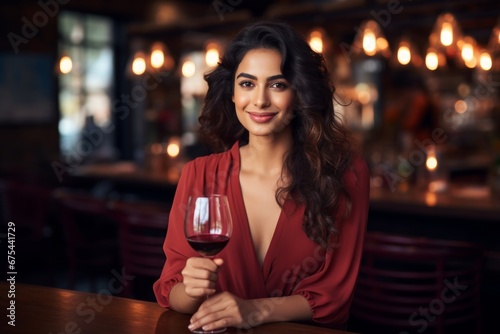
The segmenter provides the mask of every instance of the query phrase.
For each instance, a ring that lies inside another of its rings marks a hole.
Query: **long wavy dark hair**
[[[245,144],[248,140],[248,132],[238,121],[232,99],[236,69],[248,51],[255,49],[270,49],[278,51],[282,55],[281,71],[295,92],[294,116],[291,122],[293,141],[292,149],[286,155],[282,172],[282,176],[286,174],[289,183],[276,190],[276,200],[281,206],[283,195],[290,194],[294,200],[305,204],[305,212],[303,228],[309,238],[325,248],[330,248],[337,239],[341,220],[350,213],[351,201],[343,183],[343,175],[351,163],[352,155],[351,140],[348,132],[335,114],[333,104],[335,90],[332,84],[323,56],[313,51],[302,36],[288,25],[280,22],[257,22],[243,29],[227,47],[217,67],[204,77],[208,84],[208,89],[200,118],[200,136],[217,151],[228,150],[237,140]]]

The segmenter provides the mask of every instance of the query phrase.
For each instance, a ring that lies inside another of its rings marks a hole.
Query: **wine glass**
[[[231,236],[233,227],[229,204],[226,195],[214,194],[203,196],[194,196],[189,198],[184,222],[185,232],[185,236],[190,246],[202,256],[208,258],[212,258],[226,246]],[[193,333],[221,333],[226,331],[226,327],[209,331],[205,331],[201,329],[192,330]]]

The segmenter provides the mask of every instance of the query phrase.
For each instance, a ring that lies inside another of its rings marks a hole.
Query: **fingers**
[[[213,262],[219,267],[222,266],[224,262],[223,259],[219,258],[215,258],[214,260],[213,258]]]
[[[211,330],[215,329],[234,325],[234,321],[232,321],[233,315],[228,312],[224,304],[219,302],[217,302],[209,307],[205,305],[203,310],[196,312],[191,319],[191,324],[189,325],[189,329],[203,328],[205,330]],[[211,299],[218,299],[216,296],[209,299],[204,303],[207,303]]]
[[[207,317],[202,319],[202,321],[196,322],[191,323],[188,327],[190,330],[193,330],[201,327],[203,330],[208,331],[232,326],[232,323],[231,318],[227,317],[228,318],[222,318],[215,321],[210,321],[209,317]],[[215,314],[214,317],[216,316]]]
[[[212,330],[218,328],[232,326],[238,327],[244,324],[243,318],[243,314],[241,311],[239,303],[240,300],[234,296],[228,293],[220,293],[203,302],[198,311],[192,316],[191,321],[190,329],[194,329],[202,327],[205,330]]]
[[[190,258],[186,261],[186,265],[182,271],[183,281],[186,294],[194,298],[198,298],[207,295],[213,295],[215,292],[215,283],[218,278],[218,265],[223,263],[223,259],[216,259],[216,262],[206,258]]]

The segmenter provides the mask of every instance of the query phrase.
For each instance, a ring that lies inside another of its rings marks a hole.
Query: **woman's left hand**
[[[205,330],[212,330],[217,328],[228,327],[249,328],[261,324],[264,316],[258,307],[258,303],[248,300],[242,299],[228,292],[222,292],[211,297],[201,304],[197,312],[192,317],[189,329],[196,329],[201,327]]]

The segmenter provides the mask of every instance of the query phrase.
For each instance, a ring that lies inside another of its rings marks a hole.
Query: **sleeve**
[[[188,197],[192,191],[195,184],[196,175],[195,170],[194,163],[190,162],[184,166],[177,187],[169,217],[169,224],[165,241],[163,247],[164,252],[166,256],[166,261],[159,279],[153,285],[153,290],[159,305],[170,308],[169,296],[171,289],[178,283],[182,281],[182,277],[181,272],[185,265],[187,258],[194,255],[188,244],[185,240],[183,220],[184,222],[185,209]]]
[[[330,252],[326,252],[324,266],[317,272],[299,282],[295,289],[294,293],[305,297],[309,303],[313,313],[312,320],[317,323],[326,324],[343,324],[347,322],[362,254],[364,238],[366,230],[369,202],[369,183],[368,170],[365,162],[360,158],[355,158],[353,166],[354,171],[347,171],[345,179],[346,185],[352,201],[351,212],[348,218],[344,222],[338,239],[339,243],[337,248]]]

